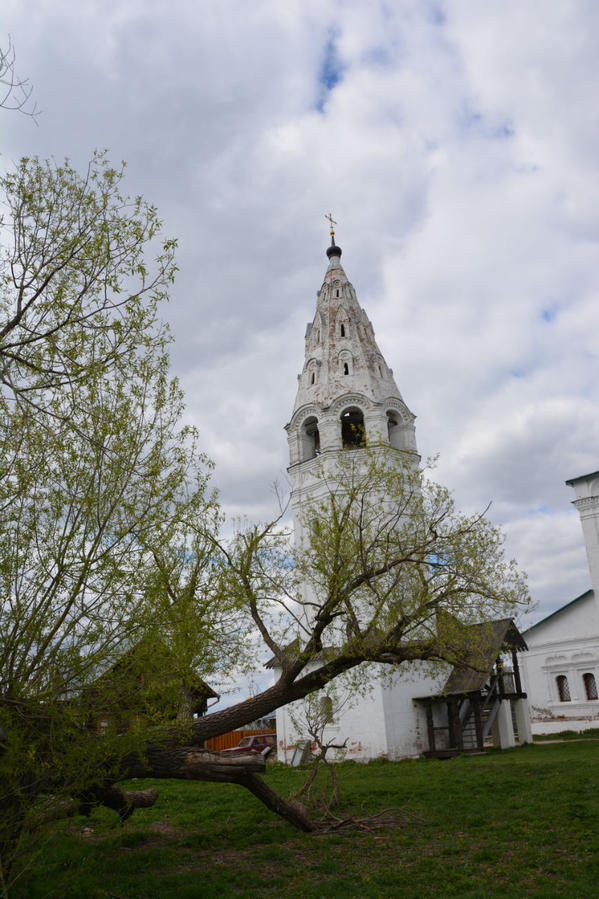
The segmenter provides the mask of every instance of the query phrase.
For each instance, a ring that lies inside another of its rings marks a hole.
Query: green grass
[[[595,728],[589,728],[581,731],[565,730],[556,733],[535,735],[533,738],[534,742],[546,742],[554,740],[569,740],[592,739],[599,739],[599,729]]]
[[[196,783],[135,781],[136,786],[158,785],[161,797],[153,808],[139,811],[122,827],[114,814],[98,809],[90,820],[79,818],[55,824],[22,892],[23,897],[175,897],[279,896],[318,899],[325,897],[504,897],[596,897],[599,871],[599,748],[589,741],[535,746],[444,761],[407,761],[363,766],[348,762],[339,766],[344,814],[362,816],[394,806],[410,813],[409,823],[377,830],[314,836],[299,833],[264,809],[250,794],[234,786]],[[301,770],[273,766],[266,779],[287,796],[298,788],[304,776]]]

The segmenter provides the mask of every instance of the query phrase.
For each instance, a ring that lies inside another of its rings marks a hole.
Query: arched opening
[[[315,382],[315,373],[314,371],[311,373],[310,382],[312,386]]]
[[[560,702],[567,702],[571,701],[571,699],[567,677],[564,675],[560,675],[556,677],[556,682],[559,699]]]
[[[341,337],[345,337],[346,335],[345,325],[342,323],[340,326],[340,335]]]
[[[344,362],[343,365],[343,374],[345,375],[349,375],[349,364],[346,362]]]
[[[304,423],[302,427],[302,462],[316,457],[320,451],[320,439],[318,427],[318,422],[316,417],[309,417]]]
[[[344,449],[352,449],[366,446],[366,436],[363,412],[359,409],[354,407],[342,412],[341,419],[342,443]]]
[[[586,699],[589,700],[597,700],[598,698],[597,686],[595,677],[593,673],[585,673],[583,677]]]
[[[401,431],[399,419],[396,413],[392,411],[387,411],[387,430],[389,443],[395,448],[402,449],[401,440]]]

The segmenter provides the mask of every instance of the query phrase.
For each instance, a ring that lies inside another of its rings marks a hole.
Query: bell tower
[[[334,463],[342,451],[358,451],[367,446],[386,447],[404,461],[407,453],[418,463],[414,423],[415,417],[404,402],[393,376],[376,342],[373,328],[341,264],[342,249],[336,244],[331,220],[331,243],[326,252],[329,261],[322,286],[318,292],[315,316],[306,328],[304,366],[298,377],[298,387],[291,420],[286,426],[290,456],[289,472],[292,488],[291,498],[298,538],[301,531],[299,512],[308,496],[318,494],[317,477],[328,461]]]

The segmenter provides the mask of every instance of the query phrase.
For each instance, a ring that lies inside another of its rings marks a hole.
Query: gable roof
[[[578,482],[583,481],[594,478],[599,476],[599,471],[595,471],[588,474],[583,475],[572,478],[565,481],[565,484],[571,486]]]
[[[571,601],[562,606],[525,630],[523,633],[527,634],[561,614],[572,607],[576,604],[585,599],[589,599],[593,597],[594,593],[593,589],[589,589]]]
[[[523,651],[527,650],[527,644],[511,619],[503,619],[476,624],[464,627],[463,634],[467,644],[461,654],[460,662],[452,671],[443,690],[443,694],[458,694],[481,690],[488,680],[498,656],[507,649]]]

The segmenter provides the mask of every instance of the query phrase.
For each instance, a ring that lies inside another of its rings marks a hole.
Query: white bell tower
[[[359,305],[354,288],[348,279],[341,264],[342,249],[335,244],[334,232],[331,227],[331,243],[326,252],[329,262],[322,287],[318,292],[315,317],[306,330],[304,367],[298,378],[298,389],[291,419],[287,425],[290,459],[291,498],[296,530],[296,539],[301,539],[302,527],[300,512],[309,498],[317,499],[319,477],[328,462],[335,463],[343,451],[358,451],[365,446],[386,446],[405,464],[405,454],[410,454],[416,464],[419,460],[415,439],[414,416],[404,402],[389,368],[375,340],[374,331],[365,311]]]

